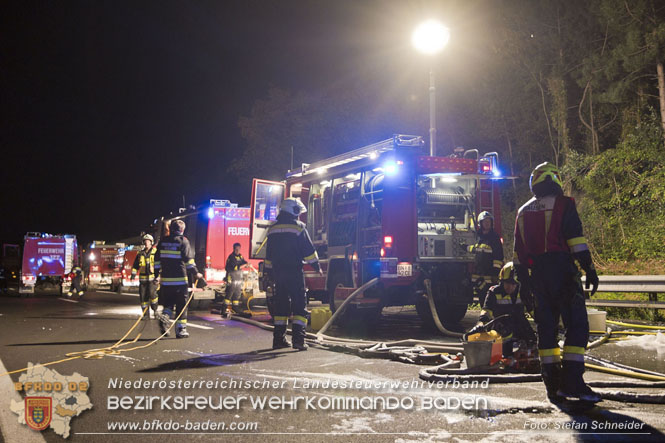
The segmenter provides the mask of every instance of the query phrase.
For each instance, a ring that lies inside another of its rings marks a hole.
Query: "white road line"
[[[107,291],[97,290],[98,291],[93,291],[95,292],[112,294],[121,295],[131,296],[135,297],[139,297],[139,294],[135,293],[119,293],[111,291]]]
[[[43,443],[45,440],[42,434],[31,430],[27,425],[23,425],[18,422],[18,416],[10,410],[11,401],[12,399],[18,402],[23,402],[23,399],[14,388],[10,375],[0,376],[0,396],[5,404],[0,404],[0,431],[5,442],[8,443],[20,442],[33,443]],[[4,373],[8,371],[0,359],[0,373]]]
[[[80,302],[78,300],[74,300],[65,298],[59,298],[59,300],[67,302],[76,303]]]
[[[187,326],[190,327],[202,329],[207,330],[211,330],[215,328],[206,326],[202,325],[199,325],[188,321]]]

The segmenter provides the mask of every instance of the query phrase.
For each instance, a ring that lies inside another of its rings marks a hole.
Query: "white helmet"
[[[283,200],[280,206],[280,212],[285,212],[296,217],[302,214],[307,212],[307,208],[305,206],[300,200],[299,198],[288,198]]]
[[[154,239],[152,235],[148,234],[145,234],[142,238],[143,241],[148,240],[154,243]]]

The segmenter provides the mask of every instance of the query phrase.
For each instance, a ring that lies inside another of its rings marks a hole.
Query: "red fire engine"
[[[21,275],[19,293],[34,293],[36,287],[41,287],[45,289],[56,288],[61,294],[68,284],[68,276],[74,266],[78,261],[78,247],[75,235],[53,235],[44,233],[30,232],[25,235],[24,240]]]
[[[89,246],[85,256],[86,260],[87,282],[88,287],[92,290],[102,287],[106,287],[111,288],[113,284],[112,279],[119,271],[120,266],[117,262],[118,251],[126,245],[120,243],[108,244],[104,241],[97,240],[92,242]]]
[[[132,245],[119,248],[116,258],[116,270],[113,274],[111,286],[111,291],[121,292],[131,288],[138,288],[139,282],[139,278],[131,279],[132,269],[135,259],[142,246]]]
[[[187,209],[181,209],[179,214],[160,218],[154,222],[152,228],[156,243],[164,235],[166,227],[172,220],[181,219],[186,223],[185,237],[187,237],[195,253],[195,261],[198,269],[203,273],[208,286],[203,290],[194,291],[194,300],[215,299],[215,292],[220,292],[224,289],[226,273],[225,268],[226,259],[233,251],[233,243],[241,243],[241,253],[246,256],[249,246],[249,208],[241,208],[227,200],[212,200],[209,204]],[[248,280],[245,287],[258,293],[258,283],[256,273],[250,269],[244,273]],[[256,268],[258,261],[247,260]]]
[[[309,210],[300,218],[306,225],[318,253],[324,273],[321,277],[309,267],[304,268],[309,297],[329,303],[333,311],[357,288],[375,278],[378,283],[354,299],[347,312],[362,315],[365,319],[377,317],[383,307],[415,304],[423,322],[434,324],[428,297],[432,298],[441,322],[450,324],[462,319],[473,296],[470,274],[475,259],[466,247],[475,243],[475,217],[485,209],[494,213],[496,232],[501,232],[498,179],[498,154],[490,153],[480,157],[477,150],[457,150],[455,155],[448,157],[426,156],[422,137],[397,135],[391,139],[289,171],[285,183],[254,179],[252,194],[251,258],[264,258],[265,250],[262,246],[267,228],[276,217],[283,196],[299,197]]]

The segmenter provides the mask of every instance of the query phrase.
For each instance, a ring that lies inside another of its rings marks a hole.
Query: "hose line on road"
[[[65,354],[66,358],[46,363],[41,363],[34,366],[49,366],[81,358],[86,359],[100,359],[107,355],[117,355],[131,351],[146,348],[153,345],[166,336],[181,317],[186,311],[193,297],[194,293],[192,290],[187,301],[180,313],[176,317],[169,326],[160,336],[146,344],[129,348],[119,349],[125,346],[133,344],[137,342],[141,335],[140,333],[131,341],[123,342],[141,322],[144,318],[149,308],[145,308],[140,316],[129,330],[117,342],[110,346],[102,348],[96,348],[83,351],[78,351]],[[26,371],[30,368],[26,367],[21,369],[7,372],[0,375],[0,377]]]

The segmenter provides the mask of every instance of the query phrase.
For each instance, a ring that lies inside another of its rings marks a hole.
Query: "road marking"
[[[124,295],[128,296],[139,297],[139,294],[131,293],[127,293],[121,292],[123,293],[119,293],[112,291],[104,291],[98,290],[94,292],[103,293],[105,293],[119,295]]]
[[[73,303],[77,303],[80,301],[74,300],[73,300],[65,298],[59,298],[60,300]]]
[[[27,425],[23,425],[18,422],[18,416],[10,410],[10,405],[12,399],[18,402],[23,402],[23,399],[14,388],[10,375],[0,377],[0,398],[7,399],[7,404],[0,405],[0,432],[5,442],[12,442],[17,441],[31,443],[42,443],[46,441],[41,433],[30,430]],[[4,373],[8,372],[0,359],[0,373]]]
[[[187,326],[206,330],[210,330],[215,329],[212,327],[205,326],[203,325],[199,325],[188,321]],[[170,322],[173,323],[173,321]]]

